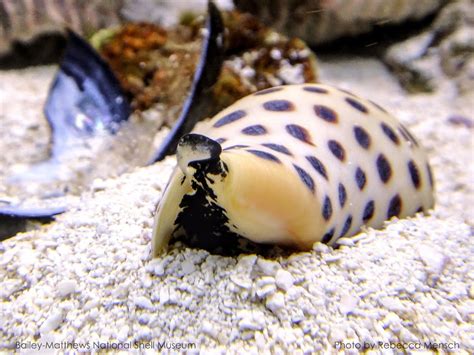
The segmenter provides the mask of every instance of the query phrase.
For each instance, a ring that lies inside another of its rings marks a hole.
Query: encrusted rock
[[[279,0],[273,1],[270,7],[267,2],[256,0],[235,0],[234,2],[238,8],[256,15],[265,23],[290,36],[302,38],[311,45],[318,45],[345,36],[351,36],[368,32],[377,26],[400,23],[404,21],[421,19],[437,10],[445,2],[441,0],[421,0],[417,1],[407,0],[354,0],[332,1],[310,0],[303,1],[299,0]]]
[[[395,72],[403,86],[411,91],[432,91],[441,84],[439,80],[444,76],[453,79],[459,94],[471,94],[474,89],[474,41],[472,40],[474,32],[474,4],[469,0],[450,1],[440,12],[430,27],[420,35],[410,38],[403,42],[395,44],[389,48],[384,58],[386,62]]]

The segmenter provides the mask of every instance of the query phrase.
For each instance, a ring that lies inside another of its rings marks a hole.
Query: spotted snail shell
[[[384,221],[396,216],[400,218],[430,209],[434,205],[432,173],[425,153],[417,140],[400,122],[375,103],[334,87],[318,84],[306,84],[275,87],[252,94],[238,101],[215,116],[206,128],[181,137],[177,151],[178,165],[171,178],[157,209],[153,234],[153,254],[157,256],[173,236],[184,233],[198,246],[205,247],[218,244],[237,235],[256,243],[275,244],[305,250],[310,249],[315,241],[332,244],[339,238],[355,234],[364,225],[380,229]]]

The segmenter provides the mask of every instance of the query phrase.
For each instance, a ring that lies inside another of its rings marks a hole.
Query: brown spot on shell
[[[399,216],[402,206],[402,201],[399,195],[397,194],[394,196],[393,196],[389,203],[388,209],[387,212],[387,219],[389,219],[395,216]]]
[[[288,133],[295,138],[299,140],[308,144],[313,145],[311,137],[309,131],[305,128],[301,126],[294,124],[287,124],[285,128]]]
[[[242,118],[246,116],[246,112],[242,110],[238,110],[224,116],[214,123],[213,127],[217,128],[229,124]]]
[[[344,161],[345,159],[345,152],[341,144],[335,140],[329,140],[328,143],[328,147],[335,157],[341,161]]]
[[[314,105],[313,108],[316,115],[322,119],[328,122],[333,123],[337,123],[338,119],[337,113],[335,111],[328,107],[323,105]]]
[[[244,128],[240,131],[244,134],[254,136],[263,135],[267,133],[267,131],[265,127],[261,125],[252,125],[254,126],[249,126],[245,128]]]
[[[390,165],[388,161],[384,155],[380,154],[377,159],[376,162],[377,171],[378,171],[380,178],[381,179],[383,183],[387,183],[391,177],[392,173],[392,170]]]
[[[270,100],[272,101],[268,101],[263,104],[264,109],[268,111],[279,112],[284,112],[293,111],[294,109],[294,104],[287,100]]]
[[[314,86],[306,86],[302,88],[304,89],[302,90],[309,92],[323,94],[327,94],[328,92],[329,91],[325,89],[320,87]]]
[[[346,97],[345,100],[348,104],[360,112],[366,114],[369,112],[367,107],[357,100],[353,98],[349,97]]]
[[[399,145],[399,139],[395,132],[394,131],[390,126],[383,122],[381,123],[381,127],[384,133],[394,144]]]

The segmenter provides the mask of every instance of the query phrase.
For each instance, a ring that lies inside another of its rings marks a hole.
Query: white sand
[[[13,348],[20,342],[26,353],[35,346],[52,345],[63,350],[81,346],[97,349],[99,341],[103,346],[129,348],[136,341],[147,347],[196,345],[193,351],[303,353],[334,350],[336,346],[350,348],[347,353],[356,353],[361,344],[373,344],[378,352],[403,352],[398,346],[426,349],[427,344],[445,346],[457,353],[472,353],[474,349],[474,251],[472,236],[474,195],[473,190],[472,129],[447,123],[448,116],[460,113],[472,115],[472,106],[457,107],[450,84],[445,82],[435,95],[406,96],[378,61],[365,59],[346,60],[327,58],[321,63],[323,80],[369,97],[397,115],[428,149],[436,180],[437,206],[430,216],[421,216],[389,223],[384,230],[368,230],[351,239],[342,240],[343,247],[335,250],[316,243],[314,251],[271,260],[255,256],[223,257],[175,245],[161,258],[150,260],[150,240],[154,209],[174,164],[173,158],[108,181],[97,180],[91,190],[83,195],[76,209],[58,217],[57,221],[38,230],[21,234],[0,244],[0,349]],[[10,81],[32,80],[35,75],[45,73],[44,67],[26,71],[0,72],[0,98],[10,90]],[[30,99],[26,93],[15,98],[24,105],[25,115],[39,102]],[[13,151],[18,147],[3,147],[2,152]],[[36,80],[47,82],[47,76],[40,75]]]

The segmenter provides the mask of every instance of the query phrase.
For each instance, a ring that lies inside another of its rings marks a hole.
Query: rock
[[[293,84],[300,84],[304,83],[305,78],[304,80],[303,69],[304,71],[303,65],[299,64],[293,66],[288,63],[290,62],[284,61],[283,61],[281,66],[278,72],[278,77],[282,79],[284,83]]]
[[[276,334],[276,338],[280,343],[285,344],[285,345],[294,343],[297,339],[293,331],[293,329],[289,328],[279,328]]]
[[[288,291],[287,289],[286,297],[289,301],[293,301],[299,298],[303,294],[304,290],[304,288],[300,286],[293,286],[295,287],[291,287]]]
[[[322,254],[324,253],[328,253],[330,249],[327,245],[319,242],[313,244],[313,250],[317,252]]]
[[[148,264],[146,267],[146,270],[150,273],[157,276],[163,276],[165,273],[165,267],[164,262],[160,259],[156,258],[158,259],[152,259]]]
[[[410,92],[431,92],[435,90],[436,86],[434,79],[439,72],[433,71],[433,65],[431,65],[430,58],[427,54],[428,49],[434,38],[434,34],[428,31],[400,43],[395,44],[388,49],[383,59],[397,76],[403,87]]]
[[[182,270],[184,275],[187,275],[193,273],[196,269],[194,263],[188,260],[184,260],[181,265]]]
[[[230,280],[235,284],[241,288],[248,290],[252,287],[252,281],[249,277],[245,277],[241,275],[232,274],[230,277]]]
[[[355,245],[354,239],[353,238],[349,238],[345,237],[347,238],[341,238],[337,240],[337,244],[340,245],[351,247]]]
[[[163,305],[167,304],[170,300],[170,294],[168,288],[163,287],[163,288],[160,289],[159,296],[159,300],[161,305]]]
[[[256,293],[259,298],[264,298],[272,294],[276,291],[276,286],[273,279],[273,283],[261,284],[263,285],[257,286],[257,288]]]
[[[137,297],[134,302],[137,307],[140,308],[144,309],[153,310],[153,305],[149,299],[145,297],[141,296],[139,297]]]
[[[378,302],[381,306],[393,312],[398,313],[405,311],[405,307],[402,302],[398,299],[394,297],[384,297],[380,299],[379,298]]]
[[[448,261],[448,257],[441,252],[427,245],[420,245],[418,251],[421,259],[426,266],[427,272],[436,276],[440,275],[444,269]]]
[[[294,278],[291,273],[285,270],[281,269],[277,271],[275,278],[275,280],[277,287],[285,291],[287,291],[293,286],[294,282]]]
[[[138,323],[141,325],[145,325],[149,323],[150,319],[150,318],[149,314],[145,314],[140,314],[137,319],[138,319]]]
[[[75,280],[64,280],[60,282],[59,282],[57,286],[58,293],[61,297],[65,297],[75,292],[77,287],[77,284]]]
[[[239,260],[237,264],[237,268],[249,271],[251,271],[257,260],[257,256],[253,254],[249,255],[248,255],[241,257],[239,257]]]
[[[358,260],[348,259],[346,260],[344,260],[343,265],[342,265],[345,269],[349,271],[353,270],[357,270],[359,267],[359,263],[356,261]]]
[[[64,317],[61,311],[53,311],[49,316],[43,323],[40,327],[40,333],[48,333],[54,330],[59,327],[59,326],[63,321]]]
[[[95,192],[101,191],[106,189],[107,187],[107,183],[105,180],[98,178],[97,178],[93,180],[91,188],[92,191]]]
[[[444,6],[428,29],[421,34],[391,46],[387,51],[383,60],[392,68],[403,86],[410,91],[432,91],[437,87],[442,85],[439,79],[445,76],[452,80],[461,95],[470,94],[474,88],[472,77],[474,70],[474,47],[472,39],[474,31],[472,18],[473,6],[470,0],[451,1]]]
[[[252,331],[261,330],[263,329],[263,326],[260,324],[254,319],[244,318],[239,323],[239,328],[241,331],[250,330]]]
[[[346,315],[354,311],[354,310],[357,306],[359,302],[359,297],[348,294],[344,294],[341,298],[339,302],[339,310],[341,313]]]
[[[254,331],[262,330],[265,325],[265,316],[262,311],[254,310],[250,311],[244,310],[237,313],[237,318],[240,319],[239,323],[239,327],[240,331],[249,330]]]
[[[141,279],[141,281],[142,287],[147,288],[151,287],[152,283],[152,279],[151,278],[147,276],[143,276]]]
[[[234,4],[239,10],[252,13],[264,22],[291,37],[299,37],[307,41],[309,45],[319,45],[343,37],[353,36],[369,32],[381,26],[397,24],[407,21],[418,20],[436,11],[445,1],[439,0],[426,0],[422,1],[402,0],[354,0],[334,1],[294,0],[276,1],[269,7],[267,2],[254,0],[234,0]]]
[[[267,298],[266,305],[266,307],[274,313],[278,313],[281,309],[285,307],[285,300],[283,294],[280,292],[278,292],[274,294]]]
[[[279,263],[261,258],[257,259],[257,264],[261,271],[266,275],[270,276],[274,276],[281,267]]]
[[[217,339],[219,334],[219,330],[214,327],[213,327],[211,323],[207,321],[203,321],[202,325],[201,326],[201,333],[203,333],[215,339]]]
[[[98,306],[99,306],[100,303],[98,299],[93,299],[88,301],[87,301],[85,305],[83,306],[83,310],[86,311],[90,310]]]
[[[334,263],[339,262],[340,259],[341,261],[342,255],[338,254],[333,254],[331,255],[325,255],[324,259],[323,260],[327,263]]]

